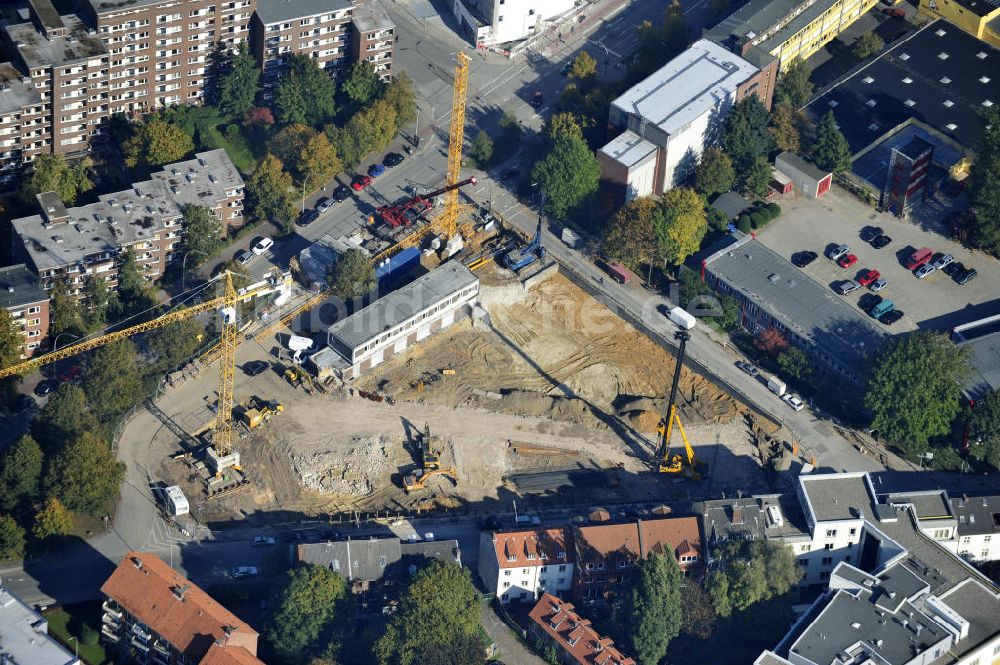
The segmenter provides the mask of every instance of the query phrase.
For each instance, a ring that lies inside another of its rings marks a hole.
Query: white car
[[[887,287],[888,283],[886,279],[880,278],[869,285],[870,292],[877,292]]]
[[[320,213],[324,213],[332,207],[334,203],[333,199],[327,197],[320,200],[317,204],[315,209]]]
[[[232,578],[256,577],[258,574],[258,568],[251,566],[239,566],[231,569],[230,574]]]
[[[941,270],[948,265],[955,261],[955,257],[949,254],[945,254],[932,263],[933,267],[937,270]]]
[[[800,398],[790,393],[783,395],[782,400],[784,401],[792,408],[796,411],[800,411],[804,408],[804,404]]]
[[[272,247],[274,243],[273,239],[264,237],[255,240],[250,248],[253,253],[258,256],[262,255]]]
[[[829,259],[836,261],[850,252],[849,247],[845,244],[841,244],[831,249],[827,254]]]
[[[916,278],[923,279],[927,276],[936,271],[935,266],[931,264],[925,264],[916,270],[915,273]]]

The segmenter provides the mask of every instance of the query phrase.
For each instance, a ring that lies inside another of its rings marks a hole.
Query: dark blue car
[[[375,178],[381,175],[386,171],[385,167],[377,163],[370,166],[367,172],[370,177]]]

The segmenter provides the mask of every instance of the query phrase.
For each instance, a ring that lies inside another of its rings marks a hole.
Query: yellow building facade
[[[877,0],[837,0],[831,3],[818,0],[789,22],[787,28],[776,36],[772,41],[777,43],[761,42],[761,47],[780,60],[780,65],[782,72],[796,57],[805,60],[839,35],[864,14],[877,4]],[[788,34],[798,21],[806,23],[792,34]]]
[[[930,19],[943,18],[954,24],[973,36],[994,46],[1000,48],[1000,4],[979,0],[920,0],[919,9],[920,14]]]

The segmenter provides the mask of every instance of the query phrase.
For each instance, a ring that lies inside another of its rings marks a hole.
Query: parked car
[[[404,156],[398,153],[389,153],[383,158],[382,165],[387,168],[393,168],[401,164],[404,160]]]
[[[239,578],[256,577],[258,574],[258,569],[253,566],[240,566],[234,567],[230,570],[230,576],[233,578]]]
[[[559,71],[562,76],[568,76],[573,67],[573,61],[569,61],[562,66]]]
[[[48,395],[59,387],[59,381],[52,379],[46,379],[37,384],[34,390],[34,394],[40,397],[44,397]]]
[[[813,262],[818,256],[814,251],[802,251],[795,253],[792,257],[792,262],[796,267],[804,268]]]
[[[931,260],[933,253],[931,249],[924,247],[913,252],[907,259],[904,265],[909,270],[916,270]]]
[[[871,243],[874,239],[883,234],[883,229],[876,226],[865,226],[860,233],[860,239],[867,243]]]
[[[334,202],[330,197],[325,197],[319,201],[316,206],[316,210],[320,213],[323,213],[330,209],[333,206]]]
[[[935,259],[932,263],[933,267],[937,270],[943,270],[947,266],[955,261],[955,257],[949,254],[945,254]]]
[[[888,299],[881,300],[881,302],[874,306],[868,311],[869,315],[876,319],[880,319],[885,314],[895,309],[893,301]]]
[[[533,108],[539,108],[543,105],[544,101],[544,97],[542,91],[536,91],[531,95],[530,103]]]
[[[870,293],[867,293],[862,295],[859,299],[858,305],[863,311],[870,312],[875,307],[883,301],[882,297],[878,295]]]
[[[367,170],[368,175],[375,179],[385,173],[385,167],[380,164],[376,163],[369,166]]]
[[[923,279],[932,273],[936,271],[935,265],[928,263],[920,266],[914,273],[917,279]]]
[[[883,13],[888,16],[896,18],[905,18],[905,11],[901,8],[893,7],[888,8],[883,8]]]
[[[358,174],[353,177],[351,184],[351,188],[356,191],[360,191],[367,187],[373,182],[371,176]]]
[[[299,216],[296,221],[296,225],[302,227],[308,226],[309,224],[318,219],[320,212],[319,210],[307,210]]]
[[[268,546],[275,545],[277,541],[275,538],[267,536],[262,536],[258,535],[253,537],[251,543],[252,546]]]
[[[878,320],[883,324],[887,326],[892,325],[904,317],[904,313],[900,310],[894,309],[882,315]]]
[[[274,243],[273,239],[266,237],[259,237],[254,240],[250,247],[252,253],[259,256],[264,254],[272,247]]]
[[[250,251],[241,249],[234,256],[234,260],[241,265],[245,265],[250,262],[254,255]]]
[[[348,199],[350,196],[350,188],[342,185],[336,188],[332,193],[331,197],[334,201],[338,203]]]
[[[943,272],[950,277],[954,277],[959,274],[965,271],[966,268],[962,262],[955,261],[950,263],[943,268]]]
[[[880,235],[873,239],[870,244],[873,248],[878,249],[884,248],[885,246],[889,245],[892,241],[891,237],[884,235]]]
[[[742,361],[736,361],[735,366],[749,375],[756,378],[759,374],[759,370],[755,366],[750,363]]]
[[[837,264],[842,268],[846,269],[851,267],[855,265],[858,260],[857,256],[851,253],[849,253],[837,259]]]
[[[255,360],[244,364],[242,368],[243,372],[248,376],[252,377],[260,374],[267,370],[269,366],[268,362],[261,360]]]
[[[510,181],[515,180],[521,177],[522,172],[520,168],[514,167],[506,170],[502,173],[501,178],[506,181]]]
[[[881,276],[878,270],[873,269],[869,269],[856,279],[863,286],[871,286],[875,282],[879,280]]]
[[[855,291],[861,288],[857,282],[853,280],[845,280],[837,283],[834,287],[836,292],[842,295],[846,295]]]
[[[800,398],[790,393],[783,395],[782,400],[784,401],[792,408],[796,411],[800,411],[804,408],[804,404]]]
[[[873,292],[877,292],[887,287],[888,283],[886,279],[880,278],[873,282],[869,285],[869,289]]]
[[[830,250],[827,255],[831,260],[836,261],[842,257],[850,252],[849,248],[846,244],[838,245]]]
[[[955,277],[955,281],[960,285],[964,285],[975,278],[978,274],[976,270],[971,268],[960,273]]]

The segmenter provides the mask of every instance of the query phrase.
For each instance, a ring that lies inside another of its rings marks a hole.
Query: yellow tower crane
[[[283,290],[290,290],[291,278],[289,273],[276,272],[262,281],[240,290],[234,289],[231,273],[226,273],[223,295],[127,328],[76,343],[0,370],[0,379],[24,374],[44,366],[138,334],[154,330],[214,309],[220,311],[221,335],[220,349],[222,357],[220,365],[218,410],[209,453],[210,461],[217,473],[239,462],[232,445],[233,423],[232,411],[234,400],[233,391],[236,351],[239,324],[237,309],[238,303]]]

